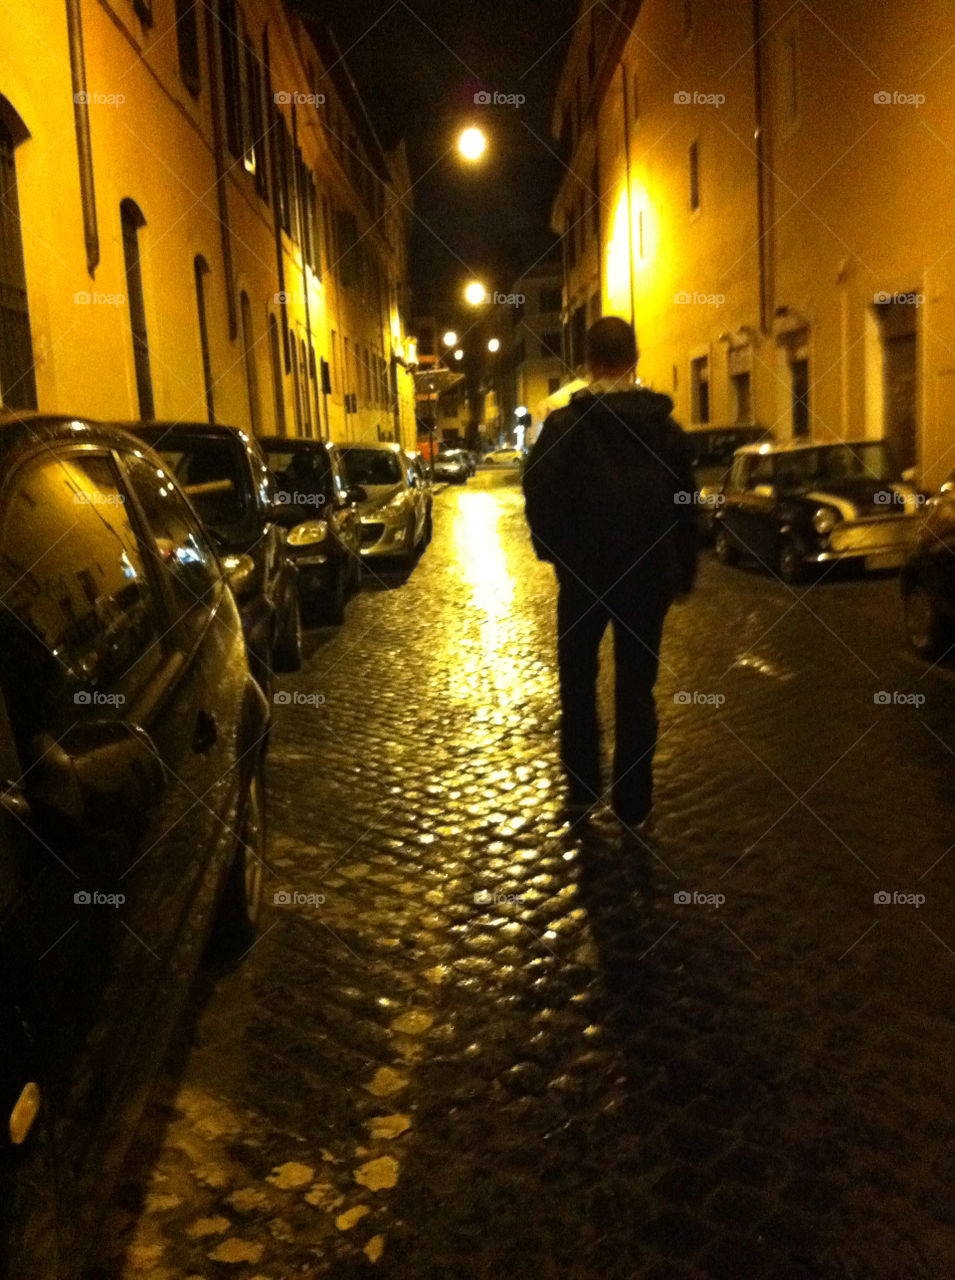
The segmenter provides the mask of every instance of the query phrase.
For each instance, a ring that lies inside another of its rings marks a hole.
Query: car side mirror
[[[231,555],[223,558],[222,562],[228,584],[237,600],[241,598],[248,588],[255,574],[256,566],[254,559],[248,554],[243,553],[239,555]]]
[[[269,505],[268,514],[269,520],[283,528],[289,529],[314,516],[314,511],[303,515],[304,507],[299,504],[284,502],[274,502]]]
[[[35,742],[37,761],[27,774],[26,790],[29,801],[59,816],[84,833],[95,834],[141,822],[144,816],[159,802],[165,787],[165,769],[147,732],[126,721],[91,721],[75,724],[61,736],[41,735]]]
[[[367,500],[368,495],[366,489],[360,485],[352,485],[346,491],[345,496],[346,500],[349,505],[356,505]]]

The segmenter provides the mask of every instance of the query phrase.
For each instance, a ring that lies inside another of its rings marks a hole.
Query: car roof
[[[37,444],[48,444],[55,440],[70,440],[78,444],[91,437],[102,443],[135,448],[151,444],[138,435],[141,423],[116,421],[105,422],[80,415],[60,413],[56,414],[0,409],[0,456],[13,454]]]
[[[265,451],[274,450],[281,450],[285,451],[319,449],[324,450],[337,448],[333,442],[315,438],[271,436],[256,436],[257,441]]]
[[[367,449],[385,452],[386,451],[397,453],[403,452],[402,447],[399,443],[395,442],[377,441],[349,441],[338,446],[343,453],[353,449]]]
[[[742,446],[736,450],[736,456],[747,455],[787,454],[802,452],[812,449],[842,447],[846,446],[851,448],[867,445],[885,444],[886,440],[879,438],[871,439],[819,441],[815,442],[805,442],[801,441],[780,443],[766,442],[759,444],[750,444]]]

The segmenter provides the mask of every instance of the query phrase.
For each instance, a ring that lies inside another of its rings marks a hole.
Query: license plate
[[[870,555],[865,557],[865,566],[866,570],[892,569],[901,567],[905,557],[903,552],[898,549]]]

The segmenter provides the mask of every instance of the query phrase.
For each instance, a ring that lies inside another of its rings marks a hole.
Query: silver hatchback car
[[[406,453],[397,443],[377,442],[343,444],[340,448],[340,455],[349,487],[363,489],[366,496],[357,504],[362,526],[361,553],[363,558],[379,557],[400,558],[410,563],[430,540],[432,529],[432,486],[420,457]]]

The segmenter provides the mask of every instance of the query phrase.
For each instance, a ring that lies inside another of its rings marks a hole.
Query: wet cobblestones
[[[411,576],[369,577],[342,630],[312,632],[305,669],[281,687],[326,699],[277,707],[270,778],[271,899],[260,940],[236,971],[206,977],[146,1117],[101,1246],[97,1280],[287,1280],[299,1276],[425,1280],[531,1275],[546,1280],[949,1276],[955,1274],[955,1139],[951,814],[955,684],[902,653],[894,579],[835,579],[795,593],[765,577],[706,563],[698,595],[669,617],[659,689],[661,725],[655,829],[645,840],[622,832],[607,813],[570,829],[560,812],[551,570],[533,560],[515,484],[485,476],[437,496],[434,542]],[[874,902],[877,893],[924,894],[924,904]],[[876,701],[883,691],[923,695],[924,703]]]

